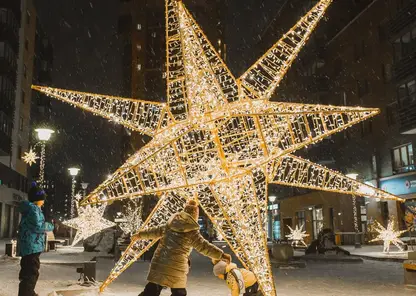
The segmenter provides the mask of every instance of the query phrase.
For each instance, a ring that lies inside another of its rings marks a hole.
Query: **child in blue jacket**
[[[19,256],[22,257],[20,262],[21,268],[19,275],[20,284],[19,285],[19,296],[33,296],[37,295],[34,290],[39,276],[39,272],[40,262],[39,257],[45,248],[45,233],[53,230],[53,225],[45,221],[45,219],[41,209],[45,201],[46,195],[43,189],[33,182],[28,194],[29,201],[22,201],[20,204],[18,209],[22,216],[19,228],[19,234],[18,238],[19,242]]]

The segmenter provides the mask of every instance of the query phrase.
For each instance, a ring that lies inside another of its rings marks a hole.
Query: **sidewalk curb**
[[[407,259],[396,258],[380,257],[375,257],[364,255],[352,254],[349,256],[359,257],[366,260],[377,261],[381,261],[394,262],[403,263],[405,260],[409,260]]]

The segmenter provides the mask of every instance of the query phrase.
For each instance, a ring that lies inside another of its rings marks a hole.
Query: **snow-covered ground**
[[[362,296],[379,295],[415,295],[416,291],[403,287],[403,271],[400,263],[392,262],[370,261],[365,260],[363,264],[337,264],[309,263],[305,269],[288,269],[274,270],[278,296],[291,296],[316,295],[329,296],[358,295]],[[189,276],[188,289],[188,295],[210,296],[215,295],[229,295],[224,283],[213,276],[211,272],[212,267],[208,259],[194,253],[192,257],[192,268]],[[42,296],[46,296],[54,290],[58,290],[75,284],[78,277],[74,266],[56,265],[45,264],[41,266],[41,274],[36,291]],[[146,278],[149,262],[139,261],[122,274],[106,291],[103,296],[123,295],[128,296],[138,295],[146,283]],[[0,296],[17,296],[19,261],[10,259],[0,260]],[[110,271],[114,263],[113,259],[99,258],[97,266],[97,274],[98,280],[104,280]],[[62,257],[70,260],[78,260],[79,256],[85,258],[91,256],[75,252],[73,256],[68,253]],[[43,254],[42,257],[60,257],[62,250],[54,254]],[[171,295],[166,289],[162,294],[164,296]],[[97,295],[92,292],[85,295]]]

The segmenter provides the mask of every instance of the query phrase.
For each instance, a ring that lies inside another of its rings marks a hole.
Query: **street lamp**
[[[355,248],[361,248],[361,241],[358,224],[358,217],[357,208],[356,197],[353,193],[352,195],[352,199],[353,213],[354,224],[355,236]],[[347,177],[352,179],[355,180],[357,179],[358,175],[357,173],[350,173],[345,175],[347,176]]]
[[[83,191],[85,197],[86,195],[86,191],[89,185],[89,183],[87,183],[83,182],[82,184],[81,182],[81,186],[84,192]]]
[[[38,183],[43,186],[44,180],[45,169],[46,147],[46,142],[50,140],[51,137],[54,132],[52,129],[44,128],[37,128],[39,129],[35,129],[39,142],[35,144],[34,148],[36,148],[37,144],[41,146],[40,167]],[[23,158],[25,162],[29,164],[35,163],[38,158],[31,148],[29,152],[25,154],[27,155]]]
[[[73,219],[74,217],[74,211],[75,211],[74,207],[74,203],[75,189],[76,179],[75,179],[81,169],[73,167],[72,168],[68,168],[69,173],[72,178],[71,190],[70,209],[70,219]],[[73,237],[73,228],[71,228],[70,231],[70,243],[72,243]]]
[[[37,129],[34,130],[37,134],[38,138],[40,142],[41,150],[40,165],[39,178],[38,182],[43,185],[44,180],[45,170],[46,150],[46,143],[51,137],[54,132],[53,130],[46,128],[41,128]]]
[[[35,129],[35,131],[37,134],[39,140],[45,142],[49,140],[54,132],[53,130],[46,128],[38,128],[40,129]]]

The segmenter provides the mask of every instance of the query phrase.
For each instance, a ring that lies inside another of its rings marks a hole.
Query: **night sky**
[[[54,47],[53,87],[115,95],[122,94],[121,44],[117,35],[117,24],[119,8],[119,0],[59,0],[37,0],[36,5],[41,22]],[[53,125],[57,132],[50,147],[47,172],[67,176],[66,168],[76,165],[82,168],[82,179],[94,187],[101,182],[122,163],[120,148],[120,127],[57,101],[52,102],[53,113],[52,117]],[[227,22],[228,64],[235,75],[239,76],[256,58],[258,50],[254,50],[259,40],[259,36],[285,0],[264,0],[260,5],[258,0],[229,0],[229,6]]]

